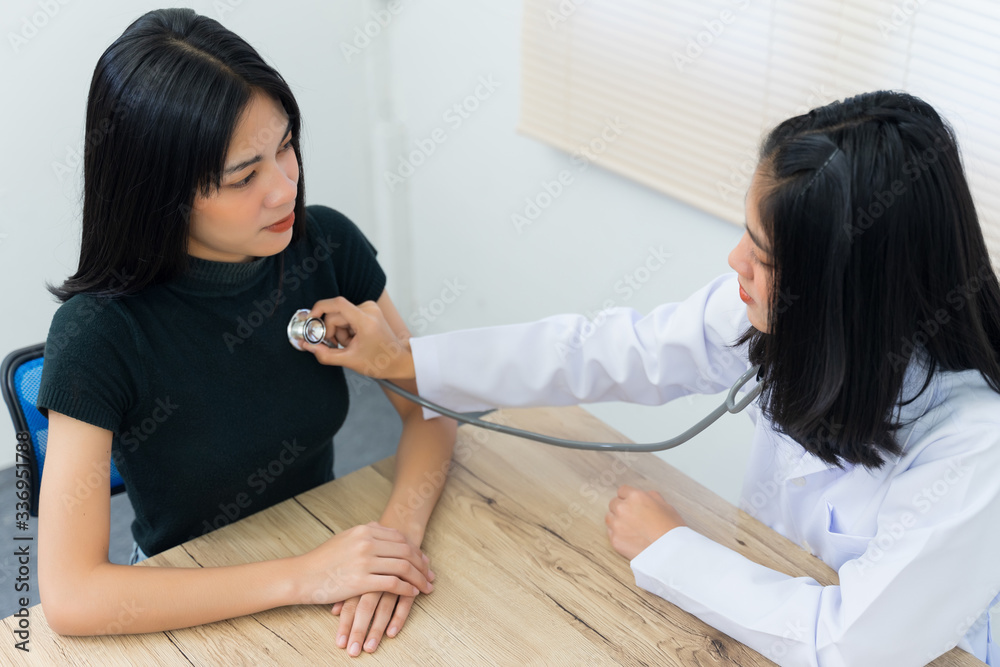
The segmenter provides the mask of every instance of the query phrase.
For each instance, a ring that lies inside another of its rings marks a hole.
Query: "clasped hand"
[[[434,573],[429,567],[429,559],[397,530],[372,522],[342,532],[298,558],[298,599],[300,603],[323,604],[333,603],[332,612],[341,617],[338,632],[338,645],[354,657],[360,653],[362,640],[368,635],[363,647],[367,652],[375,651],[387,627],[390,638],[398,633],[407,617],[417,594],[433,592]]]

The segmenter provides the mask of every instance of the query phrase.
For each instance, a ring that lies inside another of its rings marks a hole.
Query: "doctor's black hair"
[[[769,241],[774,265],[767,334],[750,327],[736,345],[748,344],[750,362],[761,365],[763,412],[786,434],[827,463],[880,468],[886,456],[902,453],[895,433],[901,425],[894,409],[925,393],[934,371],[978,370],[992,389],[1000,392],[1000,287],[989,257],[952,128],[926,102],[903,92],[877,91],[835,102],[778,124],[763,141],[755,180],[759,218]],[[912,356],[926,361],[921,390],[903,397],[903,379]]]
[[[133,22],[101,55],[94,71],[88,97],[85,126],[82,237],[78,270],[60,286],[48,289],[63,302],[80,293],[111,297],[128,295],[181,274],[186,264],[189,218],[196,191],[206,196],[220,186],[230,141],[254,94],[265,94],[281,104],[291,123],[291,141],[298,161],[299,175],[292,243],[305,234],[304,174],[299,143],[300,111],[288,84],[248,43],[216,21],[187,9],[163,9],[148,12]]]

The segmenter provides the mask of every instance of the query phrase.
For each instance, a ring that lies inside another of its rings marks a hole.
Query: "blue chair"
[[[0,369],[2,396],[9,409],[17,434],[27,433],[29,441],[26,455],[30,478],[29,509],[31,516],[37,516],[40,482],[44,464],[48,433],[48,420],[35,408],[39,391],[44,357],[44,343],[14,350],[4,360]],[[110,471],[111,495],[124,491],[123,481],[112,460]],[[19,470],[18,465],[25,463],[25,453],[21,452],[15,461],[15,470]]]

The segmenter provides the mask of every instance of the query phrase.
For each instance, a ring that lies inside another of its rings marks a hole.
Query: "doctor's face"
[[[740,297],[746,303],[748,319],[755,328],[764,333],[768,333],[768,305],[772,288],[773,264],[769,241],[760,222],[758,210],[760,179],[756,171],[745,202],[745,231],[739,242],[729,255],[728,260],[730,267],[737,272],[740,285]]]
[[[231,140],[219,189],[206,197],[199,192],[194,198],[189,226],[188,253],[198,258],[226,262],[242,262],[279,253],[288,245],[292,236],[299,170],[287,115],[279,102],[257,92],[248,104]]]

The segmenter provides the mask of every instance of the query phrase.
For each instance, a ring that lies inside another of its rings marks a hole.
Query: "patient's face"
[[[207,197],[197,192],[192,205],[188,242],[188,253],[193,256],[214,261],[241,262],[280,253],[291,240],[292,226],[287,219],[295,208],[299,171],[295,151],[292,146],[287,114],[278,101],[259,93],[251,99],[232,137],[219,190]]]

